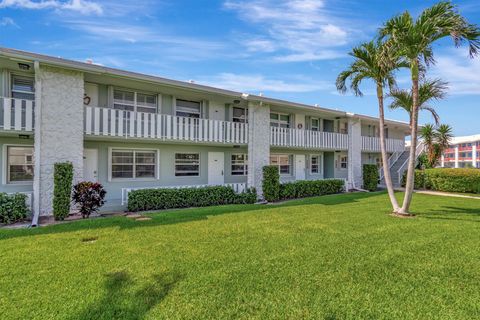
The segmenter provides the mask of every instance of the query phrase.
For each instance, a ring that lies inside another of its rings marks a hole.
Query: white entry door
[[[295,155],[295,176],[296,180],[305,180],[306,176],[305,177],[306,166],[305,159],[306,161],[305,155]]]
[[[224,152],[208,152],[208,185],[224,185]]]
[[[84,149],[83,166],[84,166],[83,170],[84,172],[83,179],[86,181],[90,181],[94,182],[98,181],[98,150],[96,149]]]

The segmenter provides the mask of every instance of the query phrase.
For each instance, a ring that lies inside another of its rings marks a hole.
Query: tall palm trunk
[[[418,109],[419,87],[419,67],[418,60],[413,60],[411,67],[412,89],[412,103],[411,126],[411,144],[410,148],[408,166],[407,177],[404,200],[402,207],[398,212],[400,214],[408,214],[413,194],[415,174],[416,156],[417,141],[418,131]]]
[[[384,178],[391,204],[394,212],[398,212],[399,208],[398,202],[395,196],[394,191],[388,160],[386,149],[386,143],[384,126],[384,100],[383,89],[381,85],[377,85],[377,96],[379,107],[379,114],[380,136],[380,143],[382,160],[383,166]]]

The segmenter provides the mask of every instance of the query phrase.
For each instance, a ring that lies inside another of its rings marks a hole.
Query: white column
[[[263,171],[264,166],[269,165],[270,149],[270,108],[268,105],[249,102],[248,107],[248,179],[248,187],[255,187],[258,195],[261,199],[263,195],[262,189]]]
[[[54,184],[53,180],[54,168],[54,163],[69,161],[73,163],[74,169],[74,184],[83,178],[83,128],[84,124],[83,105],[84,84],[83,73],[46,66],[36,63],[36,87],[41,89],[36,93],[35,129],[34,136],[35,143],[34,194],[34,210],[41,215],[52,215],[53,190]]]
[[[362,157],[361,148],[362,144],[361,129],[361,123],[360,119],[356,118],[348,118],[348,133],[349,137],[348,146],[348,189],[355,188],[362,188]]]
[[[472,165],[474,168],[478,167],[476,166],[477,158],[477,147],[475,141],[472,145]]]
[[[443,153],[441,156],[441,166],[442,168],[445,167],[445,157]]]
[[[453,167],[458,168],[459,166],[459,150],[458,150],[459,148],[457,144],[455,147],[455,166]]]

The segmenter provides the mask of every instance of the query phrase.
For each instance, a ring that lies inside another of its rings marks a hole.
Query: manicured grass
[[[452,198],[415,194],[413,210],[418,217],[402,219],[388,216],[388,199],[384,193],[327,196],[291,202],[276,206],[244,205],[182,210],[151,214],[151,221],[133,221],[122,217],[84,221],[31,230],[0,230],[0,309],[1,319],[235,319],[471,319],[480,318],[480,201],[473,199]]]

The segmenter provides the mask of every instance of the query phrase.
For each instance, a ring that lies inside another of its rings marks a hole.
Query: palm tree
[[[420,132],[420,136],[425,147],[427,154],[427,159],[428,167],[432,167],[432,161],[435,157],[436,152],[435,141],[435,129],[434,125],[430,124],[426,124],[421,128]]]
[[[382,129],[385,128],[384,107],[384,88],[387,86],[391,88],[395,87],[395,81],[393,73],[396,69],[407,66],[401,58],[394,58],[390,59],[393,55],[390,51],[383,48],[383,43],[377,40],[361,44],[360,46],[353,48],[350,54],[354,59],[351,65],[345,70],[338,75],[336,82],[336,88],[342,93],[347,92],[347,80],[350,80],[350,88],[357,97],[363,95],[359,87],[364,80],[368,79],[373,81],[376,87],[376,91],[379,109],[380,143],[382,157],[385,182],[394,212],[399,209],[398,201],[395,197],[390,171],[388,165],[388,159],[386,150],[385,133]],[[388,61],[388,63],[380,63],[380,61]]]
[[[436,127],[431,124],[425,124],[420,131],[420,136],[424,145],[425,145],[427,152],[427,161],[428,167],[434,167],[436,166],[441,155],[449,146],[452,138],[453,138],[452,129],[449,125],[443,124]]]
[[[435,62],[433,54],[433,43],[440,39],[450,36],[457,47],[466,41],[469,46],[469,53],[472,58],[478,54],[480,47],[480,29],[476,25],[468,23],[466,19],[458,13],[457,7],[448,1],[442,1],[426,9],[415,19],[407,12],[394,17],[388,21],[380,30],[380,37],[386,40],[386,46],[398,55],[406,59],[409,64],[412,84],[411,135],[411,143],[408,167],[406,189],[402,208],[396,213],[401,214],[408,214],[413,194],[418,129],[419,97],[419,83],[422,67],[426,68]]]
[[[431,113],[436,125],[440,125],[440,118],[433,106],[429,105],[429,102],[433,100],[439,100],[444,99],[446,95],[447,83],[442,81],[439,78],[434,80],[424,80],[419,86],[419,94],[418,109],[421,111],[427,111]],[[389,97],[393,98],[393,102],[389,105],[390,109],[404,109],[410,116],[410,125],[412,125],[411,119],[412,111],[413,99],[411,91],[398,89],[395,89],[390,92]]]

